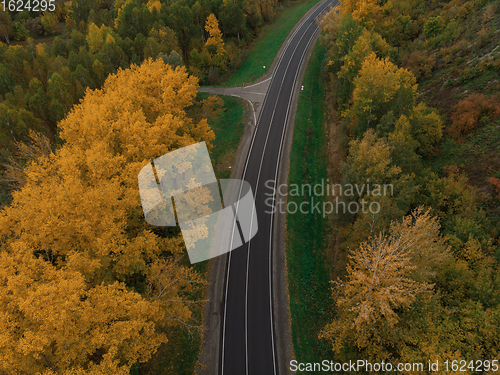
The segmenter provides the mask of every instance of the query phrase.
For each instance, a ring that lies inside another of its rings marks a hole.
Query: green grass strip
[[[324,218],[319,212],[304,214],[299,212],[287,215],[287,236],[286,253],[290,301],[292,337],[296,359],[300,362],[317,362],[331,357],[329,345],[317,339],[319,332],[332,318],[333,307],[327,266],[326,251],[329,228],[328,217]],[[303,80],[304,88],[300,93],[295,123],[290,159],[289,186],[307,184],[315,184],[327,179],[327,157],[325,153],[325,143],[326,137],[324,123],[325,103],[325,91],[322,68],[326,48],[318,42],[315,46]],[[288,196],[288,204],[291,211],[295,210],[295,206],[314,197],[315,202],[322,201],[322,197],[300,196]]]
[[[226,179],[230,178],[232,170],[227,168],[228,161],[235,160],[237,150],[244,132],[245,121],[244,100],[240,98],[229,96],[219,96],[223,99],[225,111],[221,116],[210,124],[214,132],[216,137],[213,143],[214,146],[211,153],[211,158],[214,162],[216,175],[217,179]],[[230,158],[227,157],[229,153]]]
[[[302,0],[284,9],[280,14],[271,24],[264,27],[260,35],[250,48],[250,51],[241,68],[225,81],[224,85],[231,86],[240,86],[254,81],[266,73],[270,67],[280,48],[293,27],[310,8],[321,0]]]

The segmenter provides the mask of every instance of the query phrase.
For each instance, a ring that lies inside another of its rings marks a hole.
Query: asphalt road
[[[270,181],[277,181],[278,167],[285,127],[287,123],[292,96],[299,72],[306,51],[318,30],[316,18],[336,0],[327,0],[310,15],[290,39],[275,72],[267,93],[247,159],[243,179],[249,182],[255,195],[259,231],[253,239],[247,244],[231,252],[229,256],[223,314],[221,356],[221,375],[274,375],[278,373],[276,361],[275,335],[273,326],[271,282],[272,273],[271,260],[272,213],[266,202],[272,190],[268,188]]]

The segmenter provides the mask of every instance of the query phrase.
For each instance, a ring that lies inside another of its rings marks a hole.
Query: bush
[[[40,17],[29,19],[28,19],[25,24],[26,27],[29,31],[31,33],[34,35],[38,35],[40,36],[44,34],[44,30]]]
[[[164,61],[164,63],[173,66],[171,67],[184,66],[182,57],[179,53],[174,50],[173,49],[169,55],[168,55],[162,52],[158,53],[157,59],[160,58]]]
[[[453,138],[458,141],[461,141],[463,136],[468,134],[479,126],[481,120],[492,120],[500,115],[500,102],[492,97],[487,97],[483,94],[479,94],[475,93],[460,101],[454,108],[452,119],[452,124],[448,129]]]
[[[453,20],[454,21],[449,22],[446,27],[443,33],[443,42],[447,44],[449,44],[457,40],[460,35],[461,32],[461,28],[457,21]]]
[[[208,76],[208,80],[209,84],[215,85],[213,84],[218,84],[220,80],[220,75],[219,68],[212,66],[209,67]]]
[[[466,67],[462,72],[459,77],[459,82],[463,84],[470,82],[479,75],[479,71],[476,67],[472,66],[473,67]]]
[[[426,22],[424,26],[424,30],[426,35],[426,38],[429,39],[433,38],[439,35],[442,31],[444,29],[445,23],[441,16],[436,16],[438,17],[432,17]]]
[[[17,22],[14,24],[13,31],[13,35],[15,40],[22,41],[26,40],[29,36],[29,32],[23,24],[19,22]]]
[[[500,200],[500,179],[495,177],[490,177],[488,181],[489,181],[489,183],[493,185],[494,189],[497,194],[497,198],[499,198]]]
[[[430,76],[435,65],[436,59],[435,57],[429,54],[427,50],[419,51],[421,50],[415,50],[409,54],[406,55],[402,58],[404,67],[411,71],[419,80],[424,77]]]
[[[45,12],[41,18],[41,22],[46,34],[51,35],[55,33],[56,31],[57,24],[57,20],[55,14],[50,12]]]
[[[471,12],[473,8],[473,6],[469,1],[461,6],[460,7],[458,12],[460,19],[464,20],[468,17]]]

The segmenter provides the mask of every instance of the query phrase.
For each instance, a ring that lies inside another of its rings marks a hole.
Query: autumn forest
[[[326,324],[318,335],[335,354],[335,359],[402,362],[463,361],[499,359],[500,337],[500,241],[500,83],[500,55],[499,51],[500,5],[492,1],[342,0],[343,10],[330,12],[322,22],[326,59],[324,63],[325,85],[334,115],[328,127],[343,136],[327,145],[346,160],[342,165],[332,167],[331,176],[342,178],[343,183],[360,184],[366,183],[393,184],[394,195],[381,197],[359,196],[357,200],[378,201],[382,207],[378,214],[361,213],[348,217],[340,217],[330,223],[337,239],[330,242],[330,255],[337,264],[332,273],[333,306]]]
[[[55,12],[0,12],[0,374],[124,374],[191,374],[200,348],[201,314],[208,283],[207,268],[189,265],[179,228],[153,228],[144,219],[136,178],[143,165],[170,151],[202,141],[215,153],[215,122],[230,109],[219,96],[199,96],[199,85],[221,85],[242,67],[254,44],[284,9],[302,1],[249,0],[56,0]],[[394,187],[392,196],[375,197],[382,209],[376,213],[359,213],[287,222],[287,252],[296,247],[305,254],[298,264],[310,273],[289,278],[294,354],[301,361],[321,360],[325,356],[340,361],[358,360],[425,363],[429,360],[500,360],[500,4],[494,0],[341,0],[341,6],[328,12],[321,21],[317,55],[318,68],[313,75],[320,83],[313,100],[324,105],[325,118],[311,113],[307,121],[317,125],[319,137],[304,131],[305,145],[316,144],[324,164],[309,162],[308,148],[297,150],[301,165],[308,164],[300,179],[313,183],[319,172],[342,184],[389,184]],[[311,233],[315,238],[295,243],[294,230]],[[373,202],[374,196],[361,195],[342,199]],[[297,328],[297,319],[311,315],[310,324]],[[151,370],[157,361],[163,363],[161,372]],[[189,361],[182,356],[188,351],[193,355]]]

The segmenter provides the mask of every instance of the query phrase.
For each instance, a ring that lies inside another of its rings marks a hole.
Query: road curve
[[[259,231],[255,237],[247,244],[231,252],[228,261],[223,309],[222,340],[220,360],[220,375],[277,375],[278,371],[273,323],[271,245],[272,241],[272,213],[266,202],[271,191],[266,184],[277,179],[279,160],[293,93],[306,50],[318,31],[316,19],[337,0],[326,0],[299,26],[291,37],[276,68],[263,105],[247,158],[243,178],[250,183],[255,196]]]

